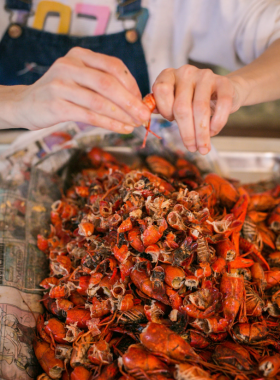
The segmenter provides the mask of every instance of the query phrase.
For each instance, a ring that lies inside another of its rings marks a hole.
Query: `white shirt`
[[[280,0],[142,0],[142,6],[149,9],[149,18],[142,39],[143,46],[147,62],[151,85],[162,70],[169,67],[177,68],[187,63],[189,58],[201,62],[205,62],[220,65],[230,70],[234,70],[256,59],[274,41],[280,37]],[[60,3],[70,7],[71,19],[69,23],[68,34],[77,36],[92,35],[102,29],[97,28],[97,20],[77,16],[77,7],[84,5],[95,5],[97,10],[102,10],[103,21],[106,19],[106,25],[103,23],[103,32],[107,34],[119,32],[124,29],[123,22],[116,19],[115,15],[116,7],[116,0],[60,0]],[[9,23],[9,14],[3,9],[5,0],[0,0],[0,5],[2,9],[0,13],[0,36],[3,35]],[[46,18],[44,30],[56,33],[60,17],[51,15]],[[35,19],[38,14],[37,10],[38,4],[46,0],[33,0],[33,7],[34,15],[29,17],[27,25],[33,27]],[[18,17],[15,13],[13,21]]]

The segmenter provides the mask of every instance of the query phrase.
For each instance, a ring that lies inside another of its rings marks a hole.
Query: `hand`
[[[199,69],[190,65],[185,65],[177,69],[167,69],[161,72],[157,78],[152,88],[155,98],[158,112],[165,118],[171,121],[175,119],[179,127],[184,144],[190,152],[194,152],[198,149],[201,154],[207,154],[211,148],[210,143],[210,137],[214,136],[219,133],[226,123],[230,113],[237,111],[242,104],[240,94],[240,86],[237,80],[232,79],[214,74],[210,69]]]
[[[141,93],[134,78],[122,61],[114,57],[92,52],[92,51],[76,47],[69,51],[66,56],[57,60],[42,78],[30,86],[15,86],[11,100],[13,119],[9,124],[33,130],[48,127],[58,123],[72,120],[86,123],[121,133],[131,133],[134,127],[141,125],[150,118],[150,111],[142,102]]]

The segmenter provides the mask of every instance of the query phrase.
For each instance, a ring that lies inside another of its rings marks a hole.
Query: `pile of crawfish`
[[[149,156],[144,167],[132,171],[125,165],[117,162],[114,156],[94,147],[84,158],[84,166],[74,175],[72,185],[61,198],[52,205],[50,234],[46,236],[38,235],[38,247],[49,256],[50,276],[40,283],[45,291],[42,301],[46,312],[37,319],[37,334],[34,344],[35,354],[45,372],[36,379],[90,380],[95,379],[147,380],[242,379],[277,378],[280,366],[280,185],[257,194],[255,186],[239,186],[237,182],[224,179],[215,174],[208,174],[203,178],[196,166],[179,157],[174,165],[157,156]]]

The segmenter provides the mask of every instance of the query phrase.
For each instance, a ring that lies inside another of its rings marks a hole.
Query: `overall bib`
[[[149,92],[149,81],[146,61],[141,43],[140,36],[133,39],[133,42],[128,42],[128,35],[126,30],[115,34],[81,37],[70,36],[63,34],[55,34],[31,28],[24,25],[11,24],[6,31],[0,43],[0,85],[29,85],[38,80],[57,59],[65,55],[72,48],[76,46],[89,49],[95,52],[117,57],[124,62],[136,80],[143,96]],[[6,10],[12,11],[14,10],[31,11],[31,0],[29,3],[22,0],[6,0]],[[138,0],[134,1],[125,1],[121,9],[124,18],[141,10],[141,1]],[[16,32],[13,32],[13,27]]]

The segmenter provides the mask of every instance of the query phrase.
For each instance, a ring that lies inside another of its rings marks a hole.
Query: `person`
[[[64,2],[43,0],[31,2],[20,0],[6,0],[5,9],[11,13],[1,11],[0,16],[0,27],[3,35],[0,45],[0,128],[22,127],[32,130],[48,127],[57,123],[72,120],[87,123],[121,133],[128,133],[150,119],[150,111],[142,102],[142,96],[152,89],[157,105],[156,111],[169,120],[176,119],[185,146],[191,153],[198,149],[201,154],[209,153],[211,137],[219,133],[226,123],[230,113],[237,111],[240,107],[280,99],[280,0],[158,0],[89,0],[85,3],[74,0]],[[226,76],[215,75],[210,69],[200,69],[188,64],[188,59],[222,66],[232,71]],[[53,14],[59,15],[59,27],[55,18]],[[136,26],[131,27],[132,19]]]

